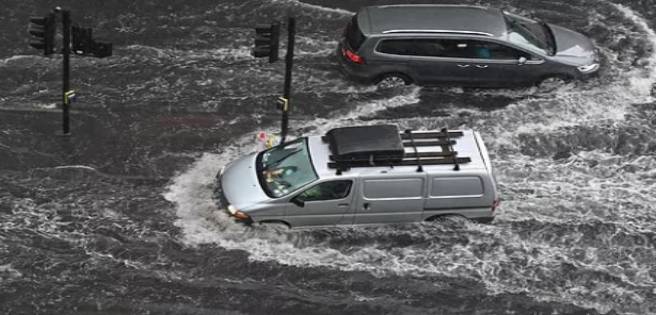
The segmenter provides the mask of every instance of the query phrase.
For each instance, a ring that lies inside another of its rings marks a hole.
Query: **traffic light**
[[[33,36],[30,42],[30,46],[43,51],[46,56],[54,53],[55,47],[54,43],[56,28],[55,13],[51,13],[43,17],[31,17],[30,22],[29,33]]]
[[[256,26],[255,46],[252,52],[253,56],[257,58],[265,57],[269,56],[269,62],[272,63],[278,60],[279,41],[280,23],[274,23],[269,26],[263,25]]]
[[[92,29],[74,26],[71,28],[72,32],[72,49],[75,54],[80,55],[92,55],[99,58],[111,56],[112,54],[112,44],[110,43],[97,42],[93,39],[92,34]]]

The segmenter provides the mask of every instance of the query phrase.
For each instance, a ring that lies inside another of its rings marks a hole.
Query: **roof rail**
[[[477,35],[492,37],[495,35],[486,32],[470,31],[446,30],[441,30],[419,29],[394,29],[392,30],[387,30],[382,32],[383,34],[404,33],[435,33],[454,34]]]
[[[417,165],[417,172],[422,172],[425,165],[440,165],[453,164],[455,172],[460,170],[460,164],[472,162],[470,157],[457,157],[458,152],[453,149],[453,145],[457,142],[451,138],[463,137],[462,131],[448,131],[446,127],[437,132],[414,132],[411,130],[406,130],[399,134],[403,148],[409,147],[413,149],[413,152],[404,152],[401,157],[395,152],[368,152],[367,156],[359,155],[352,155],[347,158],[340,158],[339,156],[331,155],[327,166],[337,170],[336,174],[339,175],[353,167],[413,166]],[[419,152],[418,147],[422,146],[440,146],[442,151],[431,151]]]

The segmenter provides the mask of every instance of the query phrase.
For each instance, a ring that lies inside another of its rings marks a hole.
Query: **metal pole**
[[[281,128],[281,144],[285,142],[288,126],[288,114],[290,103],[291,85],[292,77],[293,57],[294,53],[295,31],[295,26],[296,22],[294,17],[288,17],[288,34],[287,49],[285,65],[286,66],[285,73],[285,79],[284,86],[283,97],[286,101],[286,105],[283,106]]]
[[[67,94],[70,88],[69,75],[70,77],[70,36],[71,28],[70,11],[66,10],[62,10],[63,40],[63,92],[62,90],[63,104],[62,108],[63,110],[63,134],[67,136],[70,132],[69,119],[69,100]]]

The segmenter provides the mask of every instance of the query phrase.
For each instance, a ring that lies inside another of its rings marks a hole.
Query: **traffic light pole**
[[[284,143],[287,135],[288,124],[289,116],[288,118],[289,107],[289,103],[291,91],[292,72],[295,40],[295,26],[296,22],[294,17],[288,17],[288,36],[286,57],[285,66],[285,80],[284,84],[282,113],[281,130],[281,139],[280,144]]]
[[[61,13],[62,29],[62,33],[63,37],[62,42],[63,66],[62,103],[62,135],[70,135],[70,119],[69,114],[70,104],[75,96],[75,92],[70,89],[70,63],[71,45],[75,54],[87,56],[93,56],[99,58],[107,57],[112,55],[112,43],[93,41],[91,28],[72,27],[71,23],[70,11],[64,10],[58,6],[54,10],[43,17],[31,17],[28,32],[31,36],[29,45],[38,50],[42,50],[45,57],[55,53],[55,37],[57,29],[56,24],[56,15]]]
[[[70,42],[71,28],[70,11],[61,9],[63,30],[63,80],[62,103],[62,126],[64,135],[70,135],[70,125],[69,108],[70,100],[68,94],[70,87]]]

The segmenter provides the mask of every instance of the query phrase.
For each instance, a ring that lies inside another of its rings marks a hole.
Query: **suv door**
[[[375,49],[376,54],[380,59],[395,63],[400,72],[410,76],[416,81],[423,84],[430,83],[459,83],[457,64],[444,62],[443,58],[439,58],[439,39],[422,37],[420,38],[390,38],[380,40]]]
[[[355,224],[381,223],[393,223],[414,222],[420,220],[422,215],[424,200],[426,181],[426,175],[418,175],[413,177],[401,178],[386,178],[366,179],[361,181],[356,210],[354,221]]]
[[[350,215],[351,208],[351,202],[354,196],[351,192],[353,184],[353,180],[337,180],[333,181],[328,181],[316,184],[304,190],[289,200],[292,203],[287,207],[286,216],[286,220],[293,226],[330,225],[350,223],[352,215]]]
[[[452,53],[457,56],[466,58],[468,66],[467,80],[478,86],[494,86],[513,85],[531,83],[537,81],[543,71],[542,66],[545,61],[532,54],[500,43],[484,40],[471,39],[469,40],[459,40],[456,45],[457,50]]]

